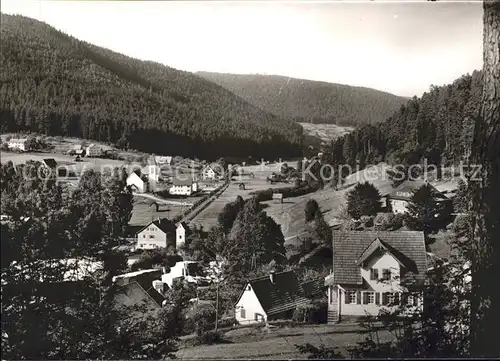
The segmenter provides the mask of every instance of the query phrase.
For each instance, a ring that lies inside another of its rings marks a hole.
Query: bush
[[[326,300],[318,300],[308,304],[299,306],[295,309],[292,318],[294,322],[308,323],[312,324],[325,323],[327,322],[327,310],[328,306]]]
[[[195,333],[199,335],[214,327],[215,319],[215,310],[211,308],[201,307],[203,308],[195,308],[189,311],[184,327],[184,333],[187,334]]]
[[[196,340],[197,344],[200,345],[210,345],[220,343],[227,343],[227,340],[225,340],[223,332],[219,331],[206,331],[208,332],[203,332],[197,335]]]
[[[391,231],[400,229],[403,225],[405,217],[403,214],[383,213],[378,213],[374,220],[374,225],[376,230],[380,231],[391,230]]]
[[[361,224],[365,227],[372,227],[374,223],[374,217],[372,216],[361,216],[360,220]]]

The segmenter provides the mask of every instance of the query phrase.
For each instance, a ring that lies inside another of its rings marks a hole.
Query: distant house
[[[173,195],[182,195],[189,196],[198,191],[198,183],[190,177],[189,177],[185,179],[179,179],[179,177],[174,177],[173,180],[173,184],[169,190],[169,193]]]
[[[8,149],[13,150],[17,150],[25,152],[31,150],[29,145],[30,143],[28,142],[29,138],[11,138],[7,143]]]
[[[81,157],[85,156],[85,151],[86,151],[81,144],[76,144],[78,145],[74,145],[71,149],[67,151],[68,154],[73,155],[79,156]]]
[[[155,160],[157,164],[163,164],[170,165],[172,160],[172,156],[155,156]]]
[[[274,193],[272,197],[274,203],[283,203],[283,194],[281,193]]]
[[[407,208],[410,202],[414,192],[418,190],[422,186],[427,183],[424,181],[409,181],[411,180],[405,182],[400,185],[390,193],[384,195],[386,206],[394,213],[400,213],[402,214],[407,212]],[[431,186],[437,200],[446,202],[450,200],[444,195],[435,188]]]
[[[190,230],[186,222],[181,222],[177,224],[176,233],[176,249],[179,250],[186,240],[186,237],[190,234]]]
[[[202,171],[202,178],[205,180],[218,180],[222,178],[223,178],[223,170],[221,166],[217,164],[213,165],[209,165],[205,167]]]
[[[101,156],[103,152],[101,147],[96,144],[93,143],[86,147],[86,155],[89,157],[97,157]]]
[[[138,193],[146,193],[150,191],[150,187],[148,177],[145,175],[139,170],[134,170],[128,177],[126,182],[128,186],[131,186],[133,190],[134,191]]]
[[[170,246],[175,247],[174,240],[174,236],[176,231],[174,222],[166,218],[162,218],[154,221],[147,225],[137,232],[137,243],[136,245],[137,249],[146,249],[167,248]]]
[[[245,184],[244,183],[240,183],[239,186],[239,190],[245,190]]]
[[[161,171],[160,167],[156,160],[156,157],[152,157],[154,156],[148,158],[147,172],[146,173],[150,182],[158,182],[160,177]]]
[[[203,286],[208,285],[209,279],[205,271],[200,263],[195,261],[179,261],[172,267],[170,269],[168,273],[164,273],[161,277],[161,281],[171,288],[175,279],[183,279],[189,283],[194,283],[198,285]]]
[[[328,288],[328,317],[329,323],[337,322],[346,317],[356,317],[369,315],[378,316],[380,312],[392,312],[399,308],[402,303],[409,305],[409,309],[419,309],[423,308],[422,287],[424,285],[427,268],[427,257],[423,232],[403,231],[382,232],[368,231],[333,231],[333,273],[325,278],[325,284]]]
[[[271,273],[267,276],[260,277],[249,281],[241,293],[235,307],[235,319],[241,324],[246,324],[262,322],[277,319],[286,319],[291,318],[295,309],[299,306],[309,303],[310,299],[316,296],[324,295],[325,289],[322,279],[300,284],[293,270],[279,273]]]

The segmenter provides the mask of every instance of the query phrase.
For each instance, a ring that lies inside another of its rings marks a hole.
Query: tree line
[[[80,137],[110,143],[120,148],[131,148],[151,153],[190,156],[202,154],[214,159],[220,156],[248,156],[263,157],[300,156],[303,137],[302,128],[292,121],[269,114],[249,104],[223,88],[192,73],[180,71],[157,63],[137,60],[78,40],[33,19],[2,14],[2,49],[0,61],[3,70],[0,76],[0,131],[5,132],[29,131],[42,134]]]

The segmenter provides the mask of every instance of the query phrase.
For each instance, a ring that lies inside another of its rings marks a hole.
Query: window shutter
[[[241,318],[246,318],[245,310],[243,307],[240,312],[242,313],[240,314]]]
[[[365,292],[363,294],[363,304],[368,304],[368,294],[369,293]]]
[[[387,294],[388,293],[384,292],[382,294],[382,305],[387,305]]]
[[[381,293],[377,292],[375,294],[375,303],[376,305],[380,305],[380,294]]]
[[[361,304],[361,291],[357,291],[356,297],[357,303],[357,304]]]
[[[345,302],[345,304],[349,304],[350,303],[350,299],[349,292],[345,291],[347,292],[344,292]]]
[[[408,294],[409,293],[405,292],[403,294],[402,292],[401,298],[401,302],[402,300],[401,304],[406,305],[407,305],[408,299]]]
[[[400,305],[400,296],[401,294],[397,292],[396,291],[394,301],[395,305]]]

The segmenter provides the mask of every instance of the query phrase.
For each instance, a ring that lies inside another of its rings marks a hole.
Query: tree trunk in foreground
[[[497,338],[500,331],[500,213],[500,70],[500,0],[485,0],[483,4],[484,13],[483,54],[483,82],[482,115],[475,125],[474,136],[472,147],[472,164],[481,165],[480,180],[470,179],[471,195],[471,210],[473,215],[472,232],[472,285],[471,308],[471,355],[475,357],[500,357],[500,343]]]

